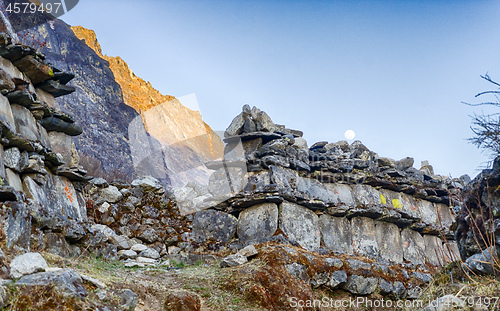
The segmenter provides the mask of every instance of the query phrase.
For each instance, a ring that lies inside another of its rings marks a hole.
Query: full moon
[[[345,133],[345,138],[349,140],[351,140],[355,138],[355,132],[352,130],[347,130]]]

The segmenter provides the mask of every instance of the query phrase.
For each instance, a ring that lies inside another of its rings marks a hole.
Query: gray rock
[[[114,245],[120,250],[123,250],[130,249],[129,240],[126,236],[120,235],[112,235],[108,237],[110,242]]]
[[[406,157],[396,162],[396,169],[404,171],[405,170],[411,167],[413,167],[414,161],[414,159],[410,157]]]
[[[343,261],[341,259],[335,258],[324,258],[325,262],[331,267],[340,268],[343,266]]]
[[[394,287],[392,283],[382,278],[379,278],[379,286],[381,293],[385,295],[389,295],[393,293],[394,291]]]
[[[247,257],[240,254],[234,254],[226,257],[225,257],[221,263],[221,267],[233,267],[244,264],[249,261],[248,260]]]
[[[416,265],[425,263],[425,243],[423,238],[418,232],[408,229],[404,229],[401,233],[402,245],[403,251],[403,255],[404,259],[409,261]]]
[[[175,197],[176,201],[181,202],[191,201],[196,198],[196,193],[194,189],[190,187],[180,187],[182,188],[177,188],[173,190],[173,196]]]
[[[129,289],[125,289],[120,292],[117,293],[117,296],[121,298],[119,303],[121,307],[125,310],[131,311],[135,310],[136,307],[138,302],[138,295]]]
[[[372,219],[364,217],[356,217],[351,220],[352,228],[353,249],[355,253],[361,255],[371,257],[376,257],[379,255],[378,246],[376,238],[376,230],[374,222]]]
[[[47,175],[48,173],[45,167],[44,157],[37,155],[31,155],[28,161],[28,165],[24,168],[23,173],[28,173],[28,174],[32,173],[37,174]]]
[[[310,281],[311,285],[315,288],[317,288],[325,284],[329,281],[330,277],[330,273],[326,271],[322,272],[316,272]]]
[[[394,297],[397,299],[402,299],[406,297],[407,295],[407,290],[403,283],[399,281],[395,281],[397,282],[394,282]]]
[[[13,148],[6,149],[4,152],[4,162],[5,166],[19,173],[23,171],[24,169],[28,164],[28,153],[26,152],[21,153],[19,149],[17,147],[13,147]]]
[[[498,258],[496,255],[496,248],[488,248],[479,253],[478,253],[467,258],[465,264],[470,269],[475,273],[492,275],[495,271],[495,267],[498,262]],[[495,254],[493,259],[491,253]]]
[[[103,214],[107,213],[109,209],[112,206],[107,202],[102,203],[99,207],[98,205],[97,209],[98,211]]]
[[[394,224],[376,221],[376,233],[378,250],[381,257],[396,263],[401,263],[403,260],[403,251],[401,241],[401,237],[398,226]]]
[[[425,256],[428,262],[432,265],[439,266],[443,266],[445,262],[444,261],[444,254],[445,250],[442,246],[442,240],[436,236],[428,235],[424,235],[425,251]]]
[[[277,127],[273,122],[269,116],[263,111],[262,111],[255,107],[253,107],[252,110],[252,117],[255,124],[256,130],[256,131],[263,132],[274,132],[277,128]]]
[[[449,311],[454,310],[461,309],[466,307],[466,304],[463,300],[459,298],[454,295],[448,295],[441,297],[429,303],[429,305],[423,310],[426,311]]]
[[[111,203],[115,203],[122,199],[123,197],[122,193],[119,191],[117,187],[113,186],[108,186],[110,187],[104,188],[99,190],[99,198],[106,202]]]
[[[301,150],[309,150],[307,142],[304,138],[300,137],[296,137],[293,146],[298,149]]]
[[[38,124],[32,113],[26,108],[19,105],[11,105],[12,113],[13,114],[16,127],[16,131],[24,137],[33,141],[40,141],[40,135],[38,129]]]
[[[350,269],[355,270],[363,269],[367,270],[371,270],[372,266],[368,263],[364,262],[360,260],[353,259],[349,259],[345,261],[348,267],[349,266]]]
[[[193,238],[199,242],[204,242],[212,238],[223,243],[227,243],[235,236],[238,220],[233,216],[223,212],[212,210],[204,210],[196,213],[193,220]]]
[[[11,105],[6,97],[2,95],[1,97],[0,95],[0,121],[1,121],[8,126],[7,127],[14,131],[15,131],[15,124],[14,117],[12,111]]]
[[[120,259],[133,259],[137,257],[138,256],[137,252],[136,252],[132,250],[122,250],[118,252],[118,255]]]
[[[6,168],[5,171],[5,176],[9,185],[15,189],[16,191],[23,192],[22,180],[21,179],[19,175],[12,170],[8,168]]]
[[[90,283],[100,289],[106,289],[107,287],[107,285],[101,281],[86,275],[82,274],[80,274],[80,276],[82,279],[82,280]]]
[[[44,258],[38,253],[27,253],[22,255],[15,257],[10,264],[10,269],[11,277],[15,279],[22,277],[22,276],[44,271],[49,268]]]
[[[378,191],[374,188],[368,185],[360,184],[358,184],[353,186],[353,193],[356,198],[361,205],[365,207],[367,207],[375,205],[380,205],[381,203],[381,199],[379,191]]]
[[[242,243],[246,244],[247,242],[272,236],[276,232],[278,225],[278,208],[276,204],[272,203],[264,203],[262,204],[256,205],[244,210],[240,213],[237,228],[238,237]]]
[[[367,295],[373,293],[377,289],[378,281],[375,277],[365,277],[357,275],[351,275],[348,280],[346,284],[344,285],[344,289],[355,295]]]
[[[2,308],[6,307],[9,303],[9,292],[5,286],[1,285],[0,286],[0,308]]]
[[[27,197],[37,203],[39,203],[41,208],[38,212],[40,214],[45,213],[49,215],[64,215],[80,222],[86,221],[87,213],[85,202],[81,193],[77,192],[72,183],[67,178],[53,175],[50,173],[45,176],[47,181],[43,186],[39,186],[32,178],[25,176],[23,179],[23,188]]]
[[[324,284],[331,289],[335,289],[338,288],[343,285],[347,282],[347,275],[345,271],[343,270],[337,270],[332,273],[328,281],[328,282]]]
[[[230,196],[239,192],[245,188],[247,182],[246,175],[246,165],[243,161],[240,167],[234,167],[220,168],[210,175],[208,189],[210,193],[214,196]]]
[[[159,239],[159,235],[157,234],[156,230],[150,227],[144,226],[144,228],[139,229],[139,234],[138,232],[137,238],[138,238],[142,241],[150,244],[155,242]]]
[[[380,166],[384,166],[395,167],[396,165],[396,161],[390,158],[382,157],[381,156],[378,160],[378,162]]]
[[[304,265],[296,263],[291,263],[293,264],[289,264],[285,265],[285,267],[290,275],[291,275],[296,278],[304,281],[308,283],[310,282],[310,278],[307,272],[307,267]]]
[[[224,133],[224,137],[229,137],[239,135],[242,131],[245,121],[245,119],[243,113],[241,113],[233,119],[231,123]]]
[[[270,166],[271,176],[271,184],[276,184],[281,195],[285,197],[293,197],[309,201],[322,201],[334,205],[356,206],[351,187],[347,185],[337,184],[324,184],[315,179],[300,177],[297,171],[277,166]]]
[[[78,246],[74,245],[70,245],[61,233],[46,232],[44,237],[45,251],[66,258],[77,257],[82,253]]]
[[[16,246],[26,250],[30,250],[31,221],[30,208],[25,202],[9,202],[3,204],[2,207],[4,214],[0,219],[2,220],[2,228],[3,232],[6,236],[6,246],[10,248],[11,247]]]
[[[147,176],[136,179],[131,183],[132,188],[133,187],[140,187],[145,191],[143,192],[156,191],[163,189],[163,186],[160,181],[155,178],[151,176]]]
[[[155,265],[159,263],[159,261],[151,258],[144,257],[138,256],[136,259],[137,263],[141,263],[147,265]]]
[[[82,239],[86,234],[86,232],[82,225],[77,222],[78,221],[72,220],[68,220],[70,221],[66,222],[63,228],[63,233],[65,238],[72,242],[76,242]]]
[[[148,247],[146,245],[140,244],[134,244],[131,248],[131,250],[138,252],[141,252],[147,249]]]
[[[46,285],[54,285],[56,290],[65,296],[78,297],[84,298],[83,297],[87,296],[87,292],[83,286],[81,277],[72,269],[63,269],[55,271],[47,272],[43,272],[24,276],[15,283],[16,286],[21,285],[31,286]]]
[[[147,248],[139,253],[139,256],[149,258],[155,259],[159,259],[160,258],[160,254],[156,250],[151,248]]]
[[[92,232],[101,232],[106,238],[105,242],[106,241],[111,237],[117,236],[117,235],[112,229],[105,225],[99,224],[94,224],[96,225],[92,225],[90,229],[91,229]]]
[[[432,275],[427,273],[415,272],[413,272],[412,277],[414,277],[419,280],[425,283],[430,283],[428,282],[432,281]]]
[[[171,255],[179,254],[181,250],[181,248],[176,246],[169,246],[168,249],[168,254],[173,254]]]
[[[321,234],[319,228],[319,218],[315,213],[308,209],[299,205],[284,201],[280,206],[279,227],[287,237],[295,241],[305,248],[311,250],[319,248],[320,244],[320,238]]]
[[[353,249],[351,223],[347,218],[343,217],[333,217],[326,214],[322,214],[319,219],[319,225],[321,233],[321,237],[323,242],[326,247],[335,252],[353,254]]]
[[[246,257],[249,257],[254,256],[258,254],[258,252],[255,247],[254,245],[249,245],[244,248],[238,251],[238,254],[242,255]]]
[[[101,188],[105,188],[109,186],[109,184],[105,179],[101,178],[95,178],[91,180],[90,179],[89,183],[97,187]]]

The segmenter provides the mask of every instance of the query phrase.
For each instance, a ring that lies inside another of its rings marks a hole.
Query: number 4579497
[[[6,12],[12,14],[12,13],[17,14],[21,13],[26,14],[33,14],[37,12],[46,12],[50,14],[53,13],[58,13],[60,8],[62,4],[60,2],[52,4],[53,3],[49,3],[43,4],[42,2],[39,6],[34,3],[30,2],[24,3],[9,3],[6,9]]]

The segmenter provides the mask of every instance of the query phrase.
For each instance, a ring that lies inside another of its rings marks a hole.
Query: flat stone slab
[[[250,241],[272,236],[276,232],[278,225],[278,208],[276,204],[272,203],[265,203],[256,205],[244,210],[240,214],[237,229],[238,236],[241,242],[245,244]]]
[[[354,217],[351,221],[352,226],[352,230],[353,248],[354,252],[362,256],[373,257],[377,257],[379,254],[378,245],[376,237],[376,232],[375,223],[372,219],[365,217]]]
[[[38,272],[42,272],[49,268],[44,258],[38,253],[27,253],[22,255],[15,257],[10,264],[10,269],[11,277],[15,279],[22,277],[22,276],[32,274]]]
[[[417,232],[413,230],[408,229],[404,229],[401,233],[401,238],[403,251],[403,255],[404,259],[409,261],[415,264],[425,264],[425,242],[422,236]]]
[[[205,242],[212,238],[223,243],[227,243],[234,237],[237,227],[238,220],[232,215],[219,211],[211,210],[199,211],[194,215],[193,226],[193,238],[199,242]]]
[[[87,292],[85,288],[82,283],[82,279],[74,270],[70,269],[60,269],[62,270],[47,272],[43,272],[24,276],[15,283],[16,286],[20,285],[33,286],[37,286],[54,285],[56,290],[60,291],[63,295],[67,296],[84,298],[83,297],[87,296]]]
[[[396,263],[401,263],[403,260],[403,252],[401,240],[401,236],[397,225],[389,223],[375,221],[378,250],[381,257]]]
[[[285,201],[280,206],[279,227],[288,238],[295,241],[305,248],[311,250],[319,248],[320,244],[320,237],[321,235],[319,227],[319,218],[314,212],[302,206]]]
[[[352,231],[351,226],[351,222],[347,218],[343,217],[335,217],[325,214],[324,214],[319,217],[319,224],[321,232],[321,236],[324,244],[327,248],[335,252],[351,254],[353,253]]]

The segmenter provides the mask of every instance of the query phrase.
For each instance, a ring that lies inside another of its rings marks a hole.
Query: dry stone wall
[[[31,233],[40,234],[46,241],[51,235],[76,240],[86,234],[82,226],[87,219],[86,205],[80,190],[80,182],[86,182],[86,172],[79,164],[79,158],[71,136],[80,135],[82,130],[73,117],[57,109],[55,98],[76,91],[73,87],[65,85],[73,78],[72,74],[61,71],[45,61],[45,57],[34,49],[17,43],[4,33],[0,33],[0,126],[1,130],[0,147],[0,193],[2,225],[7,241],[7,246],[30,250],[32,243]]]
[[[356,255],[401,264],[441,266],[457,258],[459,254],[454,235],[455,214],[453,210],[458,201],[457,197],[466,182],[466,177],[452,179],[434,174],[432,166],[425,162],[420,170],[413,167],[414,161],[409,157],[398,161],[378,156],[357,140],[350,144],[344,141],[335,143],[319,142],[309,148],[300,131],[293,130],[274,124],[266,113],[254,107],[244,106],[241,114],[235,118],[225,133],[226,150],[224,160],[207,163],[208,167],[215,170],[211,177],[208,187],[212,196],[199,205],[200,209],[210,205],[209,210],[196,212],[193,222],[193,235],[200,242],[216,239],[228,242],[234,237],[241,247],[273,239],[280,235],[308,250]],[[222,224],[216,223],[222,219],[228,219]]]

